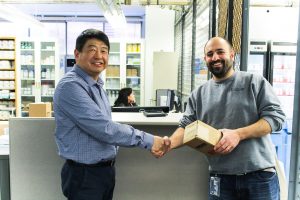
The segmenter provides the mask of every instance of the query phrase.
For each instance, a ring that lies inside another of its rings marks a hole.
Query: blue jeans
[[[259,171],[255,171],[257,172],[253,172],[243,175],[230,175],[210,174],[210,180],[219,180],[220,184],[219,192],[219,196],[211,194],[214,189],[210,189],[209,194],[209,200],[280,200],[280,193],[278,177],[275,172]],[[211,178],[212,177],[219,177],[217,178]]]

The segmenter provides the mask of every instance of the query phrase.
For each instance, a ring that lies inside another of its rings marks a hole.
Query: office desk
[[[168,200],[198,200],[207,199],[208,171],[208,167],[204,156],[198,152],[188,147],[183,147],[171,152],[161,159],[154,158],[148,151],[138,148],[123,148],[121,147],[118,154],[116,164],[116,183],[114,197],[115,200],[151,200],[155,199]],[[61,193],[60,182],[60,173],[61,167],[64,161],[57,156],[57,151],[53,136],[55,125],[53,118],[12,118],[10,121],[10,170],[11,192],[11,200],[65,200]],[[151,118],[146,118],[140,113],[113,113],[113,120],[123,123],[127,123],[142,130],[162,136],[167,135],[171,135],[178,125],[178,121],[181,117],[181,114],[170,113],[167,117]]]

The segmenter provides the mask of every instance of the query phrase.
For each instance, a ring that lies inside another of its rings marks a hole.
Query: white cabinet
[[[21,116],[26,116],[26,111],[28,113],[29,103],[38,102],[53,102],[54,89],[57,83],[58,79],[58,71],[59,67],[58,56],[58,49],[56,41],[38,41],[22,40],[19,42],[20,48],[20,60],[18,69],[19,71],[19,82],[18,80],[20,91],[19,97],[20,99],[20,105],[18,109],[21,111]]]
[[[144,54],[143,43],[140,39],[139,41],[111,41],[110,45],[109,64],[105,72],[103,77],[105,81],[105,88],[108,94],[111,105],[113,105],[115,100],[118,96],[118,93],[121,88],[128,87],[132,88],[134,92],[136,99],[137,104],[139,105],[143,104],[143,84],[144,62]]]

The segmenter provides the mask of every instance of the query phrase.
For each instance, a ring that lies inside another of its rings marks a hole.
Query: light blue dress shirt
[[[54,96],[54,113],[56,125],[55,134],[55,140],[58,147],[58,152],[60,156],[66,159],[70,159],[80,163],[91,164],[104,160],[112,160],[116,157],[118,146],[132,147],[137,146],[150,150],[153,144],[154,138],[151,134],[135,129],[129,125],[113,122],[111,116],[111,108],[106,93],[103,88],[103,82],[99,77],[98,82],[94,80],[76,64],[73,69],[64,76],[59,82],[56,88]]]

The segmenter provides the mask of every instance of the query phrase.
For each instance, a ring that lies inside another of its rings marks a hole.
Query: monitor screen
[[[157,89],[156,92],[156,106],[168,106],[170,110],[173,110],[174,106],[175,91],[174,90],[166,89]]]
[[[75,60],[75,59],[68,58],[66,61],[66,66],[69,67],[73,67],[76,61]]]

